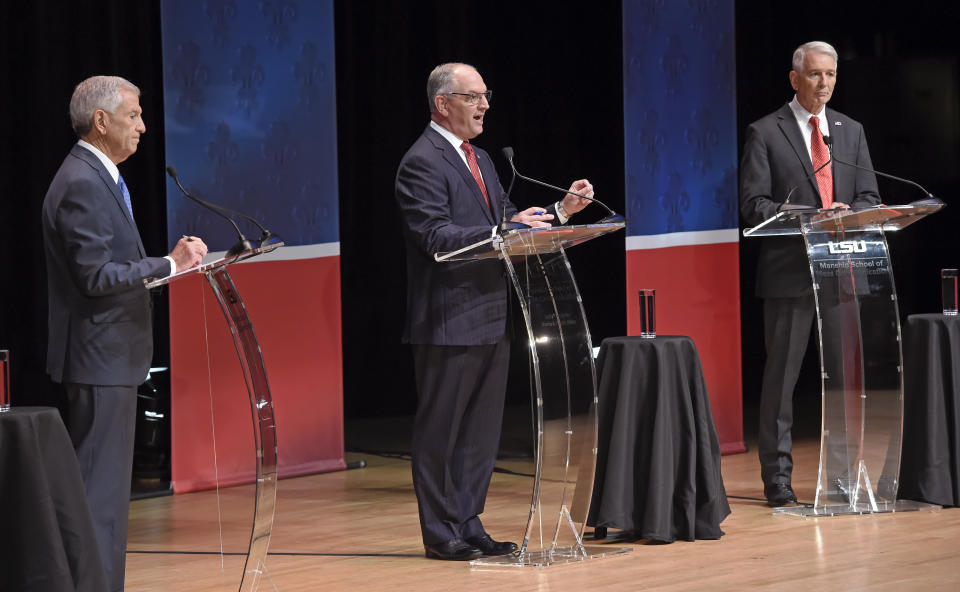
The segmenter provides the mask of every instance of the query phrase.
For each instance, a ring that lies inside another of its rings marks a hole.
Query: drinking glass
[[[958,269],[941,269],[942,291],[942,309],[944,315],[953,316],[958,314]]]
[[[639,289],[639,296],[640,326],[640,336],[643,338],[656,338],[655,307],[655,289]]]

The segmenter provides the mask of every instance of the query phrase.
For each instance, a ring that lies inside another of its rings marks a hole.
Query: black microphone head
[[[169,165],[165,168],[168,174],[171,178],[176,179],[178,176],[176,170],[173,165]]]
[[[823,141],[828,147],[832,145],[833,141],[833,139],[831,135],[826,135],[828,136],[823,136]]]
[[[514,152],[512,147],[503,147],[502,152],[505,157],[508,161],[512,161],[514,156]]]

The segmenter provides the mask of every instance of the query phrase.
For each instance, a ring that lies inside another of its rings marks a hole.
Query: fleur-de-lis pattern
[[[730,0],[688,0],[682,3],[659,0],[625,0],[623,5],[624,25],[624,101],[627,233],[632,236],[656,235],[674,232],[717,230],[737,227],[736,124],[734,72],[734,8]]]
[[[197,196],[252,216],[293,246],[339,241],[336,146],[333,8],[331,0],[266,0],[258,2],[231,0],[166,0],[161,4],[163,21],[166,156],[168,164],[174,164],[185,187]],[[234,230],[219,217],[186,200],[172,182],[166,187],[170,244],[183,234],[201,235],[212,250],[227,250],[236,240]],[[258,238],[259,230],[238,219],[248,238]]]

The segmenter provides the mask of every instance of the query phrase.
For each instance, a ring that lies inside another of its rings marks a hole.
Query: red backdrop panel
[[[626,251],[627,277],[627,315],[628,335],[640,335],[639,308],[637,290],[651,288],[656,289],[656,332],[665,335],[687,335],[693,339],[700,356],[722,452],[726,454],[746,451],[743,436],[738,243],[727,243],[634,250]]]
[[[280,478],[345,468],[344,456],[340,285],[339,256],[289,261],[250,262],[231,266],[230,273],[244,302],[259,341],[275,408]],[[204,278],[194,277],[170,285],[172,421],[171,432],[173,490],[178,493],[220,486],[254,482],[255,460],[250,403],[233,340],[214,294]]]

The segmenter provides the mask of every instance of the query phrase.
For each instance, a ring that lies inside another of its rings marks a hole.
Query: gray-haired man
[[[49,298],[47,371],[54,381],[63,383],[67,394],[66,424],[76,450],[110,591],[123,590],[137,386],[146,379],[152,356],[151,300],[143,279],[164,276],[198,265],[208,249],[197,237],[182,238],[167,257],[147,257],[133,215],[129,191],[117,167],[137,150],[141,134],[145,133],[138,88],[120,77],[98,76],[80,82],[70,101],[70,117],[79,141],[71,149],[50,184],[42,211]]]
[[[837,159],[872,169],[867,143],[860,123],[825,106],[832,96],[837,74],[837,54],[833,46],[814,40],[795,49],[789,79],[796,94],[793,100],[748,127],[740,171],[740,208],[746,224],[754,226],[777,213],[790,193],[790,203],[820,208],[859,208],[880,203],[874,174],[847,166],[833,166],[823,137],[830,136]],[[758,264],[756,295],[764,299],[764,323],[766,358],[760,402],[758,448],[765,496],[772,507],[797,502],[791,483],[792,466],[792,398],[811,331],[815,310],[810,273],[802,240],[798,237],[764,238]]]

